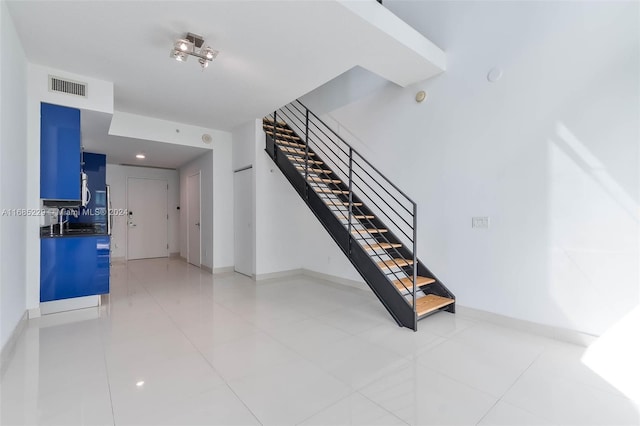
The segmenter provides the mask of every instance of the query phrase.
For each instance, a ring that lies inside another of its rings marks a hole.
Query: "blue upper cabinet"
[[[81,200],[81,150],[80,127],[80,110],[73,108],[41,103],[41,154],[40,199],[70,201]]]

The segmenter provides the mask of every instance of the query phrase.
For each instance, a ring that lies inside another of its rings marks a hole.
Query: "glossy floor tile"
[[[640,425],[640,405],[581,362],[586,349],[443,311],[420,322],[419,332],[398,328],[372,293],[300,275],[257,283],[244,276],[230,273],[215,276],[176,259],[153,259],[113,265],[111,294],[99,308],[50,315],[29,321],[0,380],[0,425],[346,425]]]

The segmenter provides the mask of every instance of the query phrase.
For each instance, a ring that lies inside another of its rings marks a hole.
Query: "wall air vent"
[[[49,75],[49,92],[55,92],[64,93],[76,96],[87,97],[87,84]]]

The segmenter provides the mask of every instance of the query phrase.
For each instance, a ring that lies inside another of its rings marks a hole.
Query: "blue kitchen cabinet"
[[[110,249],[110,236],[89,236],[41,238],[41,258],[40,301],[45,302],[55,300],[109,293]]]
[[[80,110],[46,103],[41,103],[41,141],[40,198],[47,200],[74,201],[81,200],[81,153]]]

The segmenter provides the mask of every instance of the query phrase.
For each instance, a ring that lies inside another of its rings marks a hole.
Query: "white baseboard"
[[[169,258],[179,258],[181,257],[180,252],[174,252],[169,254]]]
[[[124,264],[126,263],[126,259],[123,255],[122,257],[111,257],[111,264]]]
[[[26,327],[28,321],[29,315],[28,311],[25,311],[20,319],[14,328],[9,338],[5,344],[2,348],[0,352],[0,377],[2,377],[7,368],[14,356],[17,342]]]
[[[480,320],[506,327],[553,339],[570,343],[581,346],[587,347],[598,339],[598,336],[592,335],[577,331],[533,322],[514,318],[490,312],[464,306],[456,305],[456,312],[462,316]]]
[[[40,313],[43,315],[74,310],[99,306],[100,302],[100,295],[94,295],[92,296],[88,296],[65,299],[58,300],[47,302],[40,303]]]
[[[256,281],[262,281],[290,277],[298,275],[303,275],[303,269],[294,269],[292,270],[288,270],[269,273],[253,275],[253,279]]]
[[[351,287],[361,290],[369,290],[368,285],[364,281],[360,281],[348,279],[332,275],[310,270],[306,269],[302,269],[302,274],[306,276],[324,280],[329,282]]]
[[[211,269],[207,269],[213,274],[223,274],[230,273],[234,272],[234,266],[227,266],[225,267],[219,267]],[[205,268],[204,265],[203,268]]]

